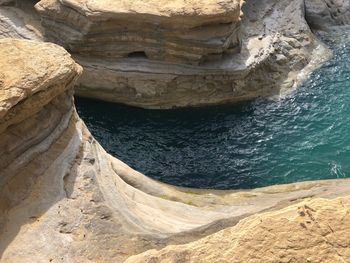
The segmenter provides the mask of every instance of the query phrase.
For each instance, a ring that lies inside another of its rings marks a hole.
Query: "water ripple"
[[[350,44],[327,41],[334,49],[334,58],[316,71],[302,87],[289,96],[279,101],[260,99],[253,102],[227,107],[214,107],[206,109],[199,109],[164,111],[148,111],[134,108],[82,99],[77,100],[77,110],[93,134],[109,152],[150,177],[176,185],[191,187],[226,189],[253,188],[262,186],[308,180],[350,177],[350,62]]]

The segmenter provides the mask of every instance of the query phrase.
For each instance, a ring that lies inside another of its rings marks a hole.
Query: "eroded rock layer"
[[[40,20],[35,12],[33,7],[34,3],[32,0],[22,1],[16,4],[14,3],[10,5],[0,3],[0,38],[20,38],[35,40],[42,40]]]
[[[62,45],[75,54],[86,55],[90,57],[119,58],[144,56],[150,59],[188,64],[198,64],[214,58],[221,58],[225,52],[238,52],[240,44],[239,38],[240,18],[240,1],[236,0],[212,1],[194,0],[159,1],[153,0],[134,1],[52,0],[44,0],[37,5],[37,9],[41,15],[43,25],[46,29],[46,38]]]
[[[304,0],[250,0],[242,7],[243,1],[150,1],[102,1],[44,0],[35,5],[41,16],[47,39],[54,41],[68,48],[73,54],[75,58],[85,69],[76,89],[77,95],[148,108],[168,108],[229,103],[251,99],[261,96],[278,95],[297,86],[302,78],[327,57],[327,52],[314,36],[305,20],[305,7]],[[240,12],[243,12],[243,20],[239,20]]]
[[[224,230],[189,244],[167,247],[159,251],[153,250],[131,258],[126,261],[128,263],[145,262],[154,263],[162,262],[173,263],[187,262],[236,263],[249,262],[253,263],[268,262],[284,263],[291,262],[328,262],[341,263],[350,261],[350,242],[348,238],[350,231],[349,227],[350,221],[350,198],[340,198],[332,201],[319,199],[308,201],[277,211],[252,216],[243,220],[233,227]]]
[[[195,254],[198,247],[202,246],[200,238],[222,235],[220,230],[226,229],[221,240],[225,246],[238,237],[235,230],[250,232],[252,236],[266,240],[266,245],[277,240],[264,235],[263,228],[252,228],[247,222],[255,222],[259,216],[249,217],[253,214],[267,210],[274,210],[313,196],[332,198],[349,194],[350,182],[346,180],[303,183],[269,187],[247,191],[212,191],[177,188],[154,181],[135,171],[120,161],[108,155],[93,138],[77,115],[74,107],[72,93],[74,84],[82,69],[71,59],[69,54],[61,48],[52,44],[20,40],[2,39],[0,43],[0,188],[0,261],[7,263],[28,262],[121,262],[131,256],[153,249],[169,249],[169,245],[189,244],[187,255]],[[335,201],[314,200],[310,207],[317,211],[324,203],[338,205]],[[340,212],[329,216],[335,220],[342,220]],[[299,232],[291,232],[289,238],[299,238]],[[303,213],[316,217],[308,207]],[[247,238],[247,243],[244,248],[249,249],[249,244],[256,244]],[[264,218],[275,217],[273,213],[260,216]],[[305,218],[306,227],[315,226]],[[159,261],[158,255],[151,250],[152,257]],[[191,247],[194,240],[201,245]],[[232,229],[241,219],[248,218]],[[283,216],[288,209],[278,213]],[[214,248],[208,247],[205,251],[209,252]],[[294,214],[295,207],[289,208]],[[337,233],[336,224],[333,229]],[[173,253],[178,251],[176,246]]]

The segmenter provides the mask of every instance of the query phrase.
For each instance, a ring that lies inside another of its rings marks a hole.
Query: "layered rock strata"
[[[148,108],[166,108],[220,104],[252,99],[261,96],[278,95],[297,86],[302,78],[299,73],[303,71],[307,73],[322,62],[326,53],[325,49],[314,36],[305,20],[305,6],[303,0],[250,0],[242,7],[243,1],[170,1],[166,2],[152,1],[102,1],[44,0],[35,5],[41,16],[46,38],[69,48],[75,58],[85,69],[76,89],[77,95]],[[242,21],[239,20],[240,9],[244,13]]]
[[[43,41],[42,33],[42,29],[40,23],[40,19],[34,9],[34,5],[36,1],[30,0],[24,1],[17,1],[19,2],[12,1],[10,6],[6,3],[0,3],[0,38],[19,38]]]
[[[224,53],[238,53],[240,42],[239,38],[240,4],[238,0],[211,1],[197,0],[186,1],[182,0],[170,1],[145,0],[131,1],[114,1],[66,0],[62,1],[56,0],[43,0],[36,7],[42,17],[42,24],[46,29],[46,36],[48,40],[61,44],[74,54],[85,55],[89,57],[110,58],[122,58],[144,56],[152,60],[172,62],[197,65],[213,58],[221,58]]]
[[[257,238],[264,235],[257,227],[257,231],[244,223],[257,217],[250,214],[268,210],[274,210],[313,196],[332,198],[348,194],[350,190],[350,182],[346,180],[304,183],[269,187],[247,191],[207,191],[172,187],[152,180],[135,171],[120,161],[108,155],[93,138],[77,115],[74,107],[72,93],[74,83],[82,70],[70,57],[68,53],[58,46],[31,41],[4,39],[0,41],[0,176],[0,261],[5,263],[30,262],[121,262],[131,256],[152,249],[161,249],[169,245],[186,244],[214,233],[225,228],[234,226],[243,218],[249,218],[235,227],[243,233],[247,229]],[[222,240],[236,238],[235,234],[228,228]],[[316,203],[338,204],[334,201],[315,200],[311,207],[317,209]],[[340,214],[332,213],[333,220],[341,220]],[[299,232],[291,232],[289,237],[299,238]]]

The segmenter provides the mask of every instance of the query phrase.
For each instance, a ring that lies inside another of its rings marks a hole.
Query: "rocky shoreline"
[[[48,0],[39,2],[35,6],[38,13],[32,10],[36,1],[31,1],[32,8],[28,3],[24,5],[19,1],[18,7],[3,7],[0,13],[4,15],[0,28],[5,27],[0,32],[4,38],[9,31],[11,37],[48,40],[64,46],[84,69],[83,74],[77,83],[76,94],[80,96],[154,109],[167,109],[177,107],[201,106],[230,103],[268,96],[278,96],[292,90],[301,83],[300,71],[306,75],[329,57],[329,50],[312,34],[316,27],[310,28],[306,18],[316,24],[317,18],[323,15],[324,10],[317,9],[318,5],[309,0],[277,1],[273,0],[251,1],[228,0],[219,4],[213,1],[201,10],[195,5],[202,6],[199,0],[187,3],[176,1],[170,6],[159,6],[155,3],[149,3],[153,8],[149,15],[139,14],[140,10],[121,1],[113,4],[104,3],[111,6],[111,11],[105,12],[106,8],[103,3],[97,4],[86,1],[86,5],[78,1],[68,1]],[[24,10],[29,18],[14,14]],[[337,25],[338,21],[327,20],[327,25]],[[167,39],[160,43],[159,39]],[[153,28],[156,23],[159,27]]]
[[[280,185],[245,191],[222,191],[189,189],[170,186],[150,179],[108,154],[91,135],[75,111],[73,93],[75,82],[80,84],[88,77],[106,81],[106,87],[125,68],[133,68],[132,58],[126,58],[125,64],[75,54],[71,57],[63,48],[51,43],[44,43],[34,10],[25,6],[19,9],[0,1],[0,20],[0,72],[0,261],[12,263],[21,262],[147,262],[345,262],[350,258],[348,240],[349,201],[350,180],[331,180]],[[312,52],[320,43],[313,35],[304,18],[302,1],[266,1],[248,1],[242,10],[251,21],[244,20],[240,22],[245,29],[241,36],[241,51],[231,56],[241,56],[245,68],[235,71],[220,68],[231,84],[233,76],[243,87],[249,87],[249,80],[258,91],[246,89],[244,96],[252,98],[258,94],[271,94],[263,88],[272,87],[280,92],[284,84],[287,90],[296,84],[302,70],[310,63]],[[196,100],[191,98],[197,92],[185,89],[185,95],[167,93],[169,100],[155,96],[136,100],[135,105],[146,107],[194,106],[235,101],[239,99],[221,90],[206,101],[207,93],[201,91]],[[215,84],[222,71],[201,66],[172,64],[167,69],[162,62],[137,62],[138,67],[151,71],[144,75],[151,77],[155,69],[170,74],[177,70],[180,76],[203,76],[202,82]],[[59,3],[77,7],[82,1],[65,0]],[[315,22],[320,9],[316,5],[310,15]],[[102,71],[100,75],[89,72],[89,66]],[[261,21],[265,21],[267,33],[263,37]],[[249,65],[247,55],[258,55]],[[333,25],[339,23],[340,18],[327,21]],[[128,78],[134,78],[136,73],[131,70]],[[73,58],[83,65],[85,74]],[[132,95],[122,102],[134,101]],[[211,69],[215,77],[207,79]],[[20,40],[11,38],[25,38],[34,40]],[[239,82],[241,76],[247,82]],[[221,64],[214,60],[213,65]],[[234,13],[237,20],[237,9]]]
[[[45,34],[51,40],[68,47],[77,61],[85,68],[76,90],[77,95],[147,108],[167,108],[210,105],[236,102],[244,100],[249,100],[262,96],[278,95],[280,91],[295,87],[298,83],[297,74],[313,60],[312,51],[321,44],[313,35],[304,18],[304,6],[302,0],[286,1],[247,1],[244,6],[242,2],[237,0],[224,3],[236,8],[228,20],[216,7],[205,4],[206,9],[197,11],[195,17],[189,12],[198,1],[191,2],[184,5],[181,1],[175,2],[172,6],[177,6],[181,12],[166,16],[170,21],[165,23],[172,27],[172,17],[192,20],[195,25],[183,25],[188,29],[180,28],[181,37],[186,38],[188,34],[195,38],[186,48],[193,54],[194,50],[201,50],[199,41],[206,35],[207,41],[219,41],[218,36],[210,36],[211,31],[220,32],[211,21],[218,11],[224,21],[219,24],[230,25],[226,35],[221,36],[223,48],[232,47],[223,53],[215,50],[207,51],[206,56],[213,56],[198,63],[190,60],[169,59],[165,56],[157,57],[148,54],[147,45],[140,34],[141,48],[123,42],[118,45],[119,53],[114,51],[105,56],[100,51],[98,36],[103,39],[103,44],[108,46],[108,38],[112,41],[122,35],[127,39],[133,36],[133,28],[127,28],[130,23],[122,21],[118,23],[124,26],[122,34],[116,29],[109,29],[106,34],[100,27],[91,35],[95,38],[87,50],[81,51],[74,48],[74,44],[70,43],[70,33],[74,41],[84,43],[89,41],[89,30],[94,31],[95,19],[109,21],[112,15],[118,16],[118,12],[101,13],[99,7],[93,5],[87,10],[80,10],[79,6],[69,1],[47,1],[36,5],[44,21]],[[56,31],[52,31],[52,27],[62,25],[54,19],[65,16],[70,17],[66,20],[67,36],[62,36]],[[82,34],[71,32],[73,21],[87,20],[84,33],[81,26],[75,25],[75,29]],[[126,57],[129,51],[145,53],[145,56]],[[126,7],[124,17],[132,16],[136,11],[130,7],[130,12]],[[66,7],[75,10],[79,13],[65,13]],[[195,34],[191,30],[203,30],[204,35]],[[170,37],[169,46],[178,46]],[[197,21],[204,11],[202,25]],[[147,28],[148,19],[140,15],[144,22]],[[157,43],[153,44],[158,48],[163,47]],[[242,10],[242,16],[236,9]],[[116,10],[122,8],[116,5]],[[153,23],[152,17],[148,23]],[[210,11],[212,15],[205,14]],[[181,27],[176,23],[176,27]]]

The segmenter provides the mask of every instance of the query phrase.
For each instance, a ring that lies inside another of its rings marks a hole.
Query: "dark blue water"
[[[345,41],[327,41],[334,50],[334,56],[330,61],[313,73],[309,80],[305,82],[303,86],[283,100],[275,101],[260,99],[253,102],[232,106],[166,111],[151,111],[83,99],[77,99],[78,112],[93,134],[106,150],[139,171],[151,177],[170,184],[189,187],[227,189],[254,188],[263,186],[309,180],[350,177],[350,45]]]

